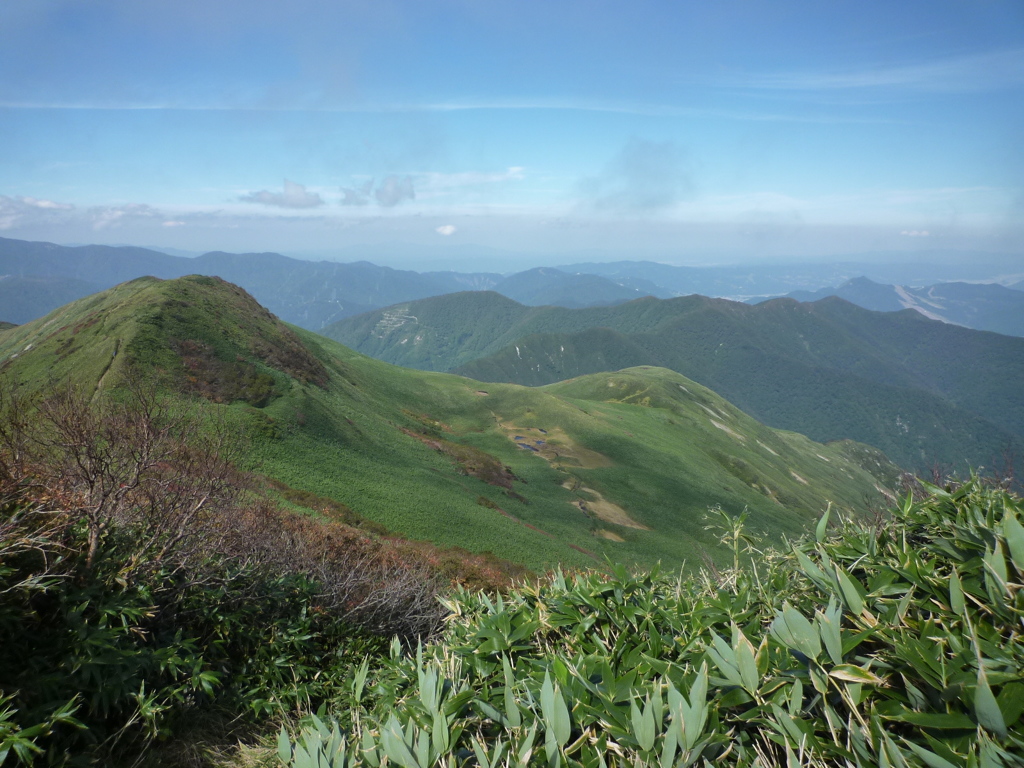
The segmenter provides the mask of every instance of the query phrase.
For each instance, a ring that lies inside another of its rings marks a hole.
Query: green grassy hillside
[[[69,378],[90,390],[115,388],[133,367],[152,372],[179,398],[227,421],[247,442],[248,467],[290,487],[329,498],[402,536],[493,553],[538,569],[557,563],[581,566],[600,564],[605,557],[627,563],[699,563],[704,556],[719,560],[726,555],[703,526],[708,506],[719,505],[734,515],[748,507],[750,525],[772,537],[800,532],[830,501],[851,513],[864,512],[883,501],[882,488],[895,478],[895,468],[877,451],[850,443],[816,444],[801,436],[765,428],[709,390],[674,372],[648,368],[597,375],[540,389],[501,384],[487,385],[457,376],[402,369],[368,358],[326,338],[282,324],[239,288],[215,278],[193,276],[174,280],[139,279],[61,308],[46,317],[0,334],[0,368],[22,387],[36,388]]]
[[[1024,340],[929,321],[916,312],[876,313],[833,298],[806,305],[782,299],[753,306],[695,295],[671,300],[642,299],[618,306],[575,310],[553,307],[527,308],[489,294],[458,294],[399,305],[345,321],[327,329],[332,338],[396,364],[452,371],[481,380],[541,385],[589,373],[643,364],[667,367],[708,386],[766,424],[797,431],[822,441],[849,438],[874,445],[905,466],[921,471],[936,463],[960,470],[1001,460],[1005,451],[1024,453],[1024,402],[1016,382],[1024,379]]]

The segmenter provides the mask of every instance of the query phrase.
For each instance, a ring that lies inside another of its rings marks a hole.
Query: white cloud
[[[243,195],[238,198],[241,202],[255,203],[285,208],[297,209],[312,208],[324,205],[324,201],[318,193],[310,193],[305,186],[285,179],[284,183],[283,192],[274,192],[263,190]]]
[[[48,221],[62,218],[69,212],[74,210],[74,205],[59,203],[50,200],[21,196],[13,197],[0,195],[0,230],[7,230],[28,223],[33,223],[40,220]]]
[[[446,224],[436,228],[436,232],[443,236],[450,236],[455,233],[457,229],[454,225]]]
[[[44,199],[37,199],[29,197],[26,197],[21,199],[28,205],[43,209],[54,210],[71,210],[75,206],[68,204],[64,204]]]
[[[170,228],[177,227],[185,226],[186,223],[184,221],[176,220],[169,220],[163,222],[162,226]]]
[[[904,230],[899,233],[904,236],[915,237],[926,237],[930,236],[930,232],[927,230]]]

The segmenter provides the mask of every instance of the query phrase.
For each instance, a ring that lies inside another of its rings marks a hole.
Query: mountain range
[[[993,283],[946,282],[920,287],[881,284],[860,276],[833,288],[823,288],[816,291],[792,291],[786,296],[802,302],[814,301],[830,296],[837,296],[866,309],[883,312],[893,312],[905,309],[913,309],[932,319],[976,329],[1016,336],[1024,336],[1024,290]]]
[[[964,471],[968,466],[991,466],[1024,449],[1024,403],[1019,384],[1024,378],[1024,339],[968,329],[931,320],[912,310],[889,313],[873,312],[834,297],[807,304],[784,298],[755,305],[697,296],[660,300],[648,297],[612,307],[577,309],[523,306],[494,293],[472,292],[409,302],[342,321],[323,330],[324,334],[365,353],[399,365],[454,372],[480,380],[539,385],[628,366],[651,365],[672,369],[715,391],[767,424],[809,435],[816,440],[853,439],[876,446],[903,466],[921,471],[937,464]]]
[[[19,323],[34,319],[67,302],[143,275],[171,278],[192,274],[216,275],[240,285],[282,319],[315,331],[341,319],[397,303],[465,290],[493,290],[528,306],[554,305],[574,308],[617,304],[647,295],[662,298],[699,294],[753,301],[789,293],[803,300],[836,293],[867,308],[889,311],[913,305],[933,317],[979,329],[1021,335],[1017,298],[996,285],[956,289],[933,284],[927,289],[884,287],[871,290],[864,287],[865,278],[848,279],[863,274],[920,285],[916,280],[927,274],[929,284],[941,279],[1003,279],[1018,268],[1010,258],[975,253],[950,263],[948,255],[938,255],[928,265],[855,262],[688,267],[642,261],[582,262],[557,268],[539,267],[511,274],[441,271],[419,272],[379,266],[363,259],[350,262],[301,260],[274,253],[234,254],[214,251],[190,258],[132,246],[65,246],[0,238],[0,320]]]
[[[765,427],[713,392],[675,372],[647,366],[593,375],[538,388],[476,382],[460,376],[399,368],[358,353],[327,338],[281,322],[242,289],[218,278],[195,276],[171,280],[141,278],[76,301],[30,323],[0,331],[0,370],[6,381],[25,392],[68,380],[91,396],[115,391],[131,376],[155,377],[174,404],[208,423],[223,423],[243,442],[246,469],[263,477],[310,514],[336,514],[363,521],[369,536],[382,525],[392,534],[495,555],[538,569],[558,563],[581,566],[604,562],[690,564],[727,557],[703,523],[707,509],[717,505],[735,514],[747,508],[751,527],[774,537],[799,534],[831,502],[848,514],[863,514],[883,502],[899,471],[879,450],[848,441],[820,445],[800,435]]]

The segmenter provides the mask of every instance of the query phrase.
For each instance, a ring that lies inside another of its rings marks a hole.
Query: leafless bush
[[[172,410],[150,385],[131,380],[120,398],[102,397],[89,398],[81,389],[67,383],[35,398],[25,398],[8,384],[0,398],[0,466],[10,483],[31,484],[72,519],[84,521],[89,535],[85,570],[92,569],[103,540],[113,525],[129,525],[140,537],[135,549],[146,561],[132,564],[138,567],[163,563],[172,555],[182,561],[200,548],[199,540],[207,534],[203,521],[233,505],[244,485],[232,462],[235,453],[225,428],[201,424],[194,413]]]
[[[91,397],[72,385],[59,386],[35,398],[24,398],[11,385],[0,387],[0,476],[8,487],[32,485],[35,497],[62,511],[64,521],[84,523],[89,543],[84,569],[90,572],[107,537],[114,529],[130,532],[132,553],[122,572],[127,575],[158,567],[180,571],[193,586],[213,577],[206,567],[210,557],[227,557],[278,573],[304,573],[321,586],[321,608],[376,633],[409,637],[429,635],[437,629],[444,615],[437,598],[444,581],[422,561],[401,556],[388,543],[346,526],[283,512],[258,492],[258,487],[234,467],[241,450],[223,423],[204,423],[200,414],[162,399],[151,385],[132,379],[119,397]]]
[[[410,638],[430,636],[440,628],[445,613],[437,598],[446,586],[444,579],[424,563],[401,556],[384,541],[372,538],[357,530],[344,525],[283,512],[265,501],[249,506],[222,523],[221,532],[224,553],[276,572],[298,572],[306,574],[321,587],[319,598],[323,609],[377,634]]]

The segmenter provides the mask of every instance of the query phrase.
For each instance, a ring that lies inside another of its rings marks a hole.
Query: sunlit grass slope
[[[452,375],[402,369],[364,356],[326,338],[280,323],[242,290],[216,278],[193,276],[170,281],[143,278],[79,301],[0,335],[0,367],[24,388],[69,379],[89,389],[118,387],[132,366],[157,373],[174,395],[228,420],[246,440],[248,467],[295,488],[329,497],[402,536],[496,554],[537,569],[551,565],[592,566],[604,561],[698,565],[705,556],[721,562],[727,555],[704,528],[703,514],[717,504],[735,515],[749,508],[748,524],[772,537],[800,532],[830,503],[857,514],[883,503],[882,488],[893,480],[897,469],[874,449],[846,442],[820,445],[798,435],[765,428],[704,387],[666,369],[640,368],[590,376],[538,389],[478,382]]]

